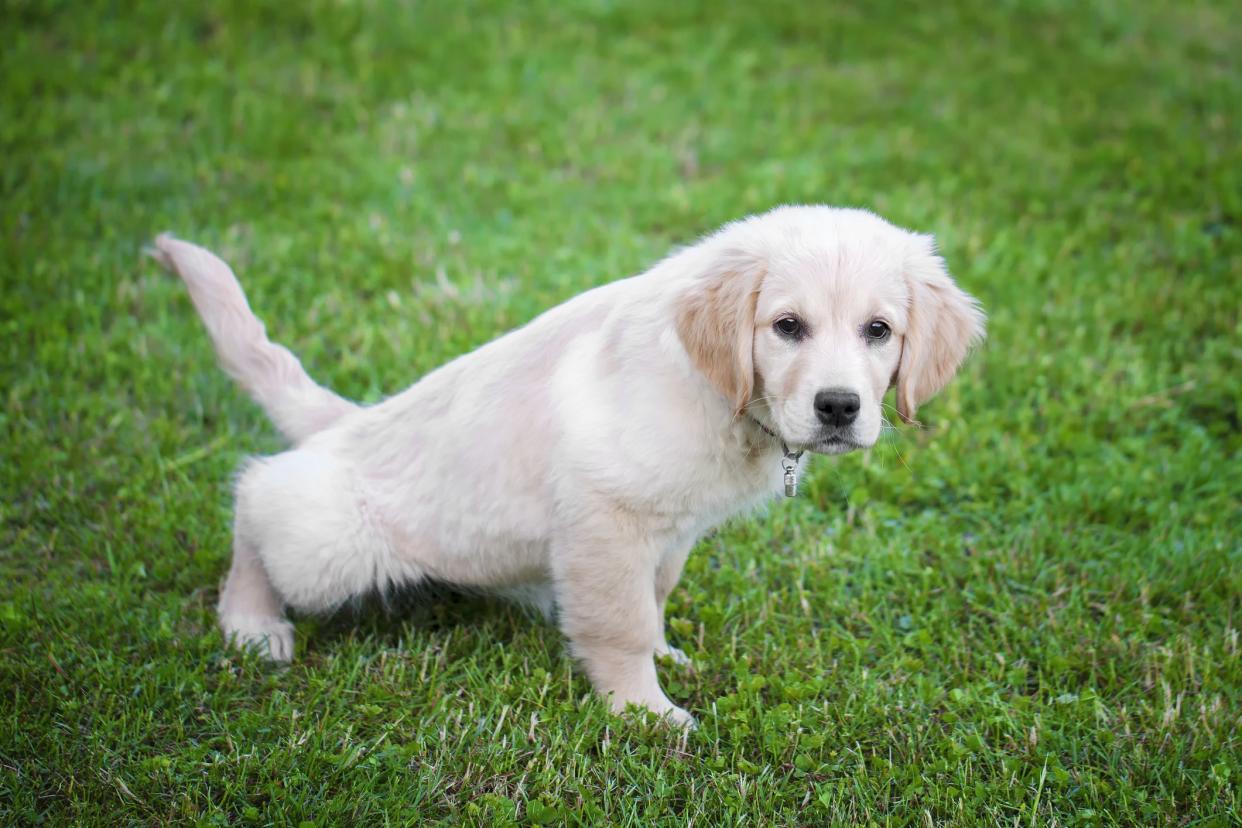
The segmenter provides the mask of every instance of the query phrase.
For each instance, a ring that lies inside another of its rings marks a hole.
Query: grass
[[[1228,3],[845,4],[521,3],[258,2],[130,4],[9,0],[0,62],[2,446],[0,488],[0,823],[509,824],[1237,825],[1242,818],[1240,317],[1242,274],[1242,28]],[[229,479],[245,455],[279,450],[274,430],[219,371],[182,288],[139,255],[143,242],[165,228],[220,250],[236,267],[274,337],[302,355],[314,376],[352,397],[371,401],[587,287],[639,271],[673,246],[750,211],[801,201],[867,206],[898,223],[937,234],[953,272],[991,311],[990,339],[951,388],[921,412],[926,430],[905,429],[867,455],[815,462],[803,496],[703,539],[669,605],[671,631],[698,669],[661,668],[667,691],[697,714],[701,728],[689,736],[611,718],[570,664],[557,631],[493,600],[424,593],[334,619],[300,619],[298,661],[283,671],[224,649],[212,610],[229,554]]]

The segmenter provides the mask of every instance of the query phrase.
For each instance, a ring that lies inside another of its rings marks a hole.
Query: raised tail
[[[295,356],[285,348],[268,340],[263,323],[251,311],[242,288],[228,265],[206,249],[162,233],[155,241],[150,254],[167,269],[177,274],[186,284],[194,304],[206,327],[224,370],[243,387],[265,411],[276,426],[291,442],[297,443],[324,429],[357,406],[313,381]]]

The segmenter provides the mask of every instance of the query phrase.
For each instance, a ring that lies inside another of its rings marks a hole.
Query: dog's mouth
[[[840,455],[859,449],[869,448],[871,444],[860,442],[854,437],[851,429],[824,429],[814,439],[807,441],[798,441],[790,440],[752,416],[756,424],[771,437],[782,441],[786,448],[801,452],[805,451],[826,455]]]
[[[859,441],[851,435],[838,432],[834,433],[822,434],[810,441],[796,441],[790,440],[786,443],[787,447],[800,452],[804,451],[824,455],[841,455],[855,450],[869,448],[870,445]]]
[[[812,451],[822,454],[834,455],[843,454],[856,449],[863,448],[862,444],[841,435],[830,435],[818,441],[810,447]]]

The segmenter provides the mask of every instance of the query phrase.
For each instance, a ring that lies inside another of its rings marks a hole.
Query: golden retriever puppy
[[[881,430],[883,396],[895,385],[897,410],[906,420],[948,381],[983,330],[984,317],[976,301],[954,284],[930,237],[902,230],[863,210],[794,205],[738,221],[634,276],[583,293],[483,347],[455,359],[381,404],[359,407],[314,382],[291,353],[268,340],[228,265],[204,249],[165,235],[156,240],[154,255],[184,280],[226,370],[250,393],[294,446],[288,452],[247,462],[237,482],[233,562],[218,605],[225,636],[280,661],[293,657],[293,631],[284,609],[321,614],[363,594],[430,579],[530,600],[555,617],[591,681],[619,712],[632,703],[685,725],[694,721],[660,689],[654,658],[685,659],[666,639],[662,613],[691,547],[708,529],[783,492],[792,495],[808,453],[837,454],[874,445]]]

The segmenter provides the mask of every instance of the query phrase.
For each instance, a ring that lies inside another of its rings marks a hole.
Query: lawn
[[[266,2],[126,4],[5,1],[0,71],[0,389],[0,823],[745,825],[1237,825],[1242,818],[1242,439],[1239,435],[1242,266],[1242,23],[1229,3],[636,3]],[[670,631],[696,668],[661,667],[666,690],[700,720],[693,734],[611,717],[573,666],[556,629],[512,606],[475,596],[424,591],[327,619],[299,618],[297,661],[283,670],[225,649],[213,608],[229,558],[231,477],[246,455],[280,450],[275,430],[219,369],[182,287],[140,252],[163,229],[217,249],[234,264],[274,338],[296,350],[319,381],[369,402],[588,287],[630,274],[721,223],[787,201],[868,206],[896,223],[936,234],[954,276],[989,309],[990,337],[948,390],[868,454],[815,461],[801,497],[729,524],[700,542],[669,605]]]

